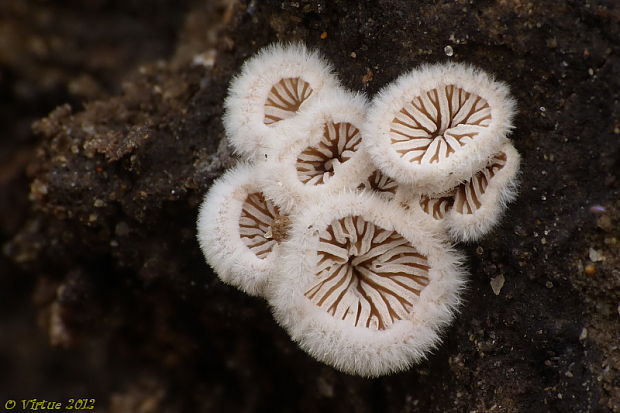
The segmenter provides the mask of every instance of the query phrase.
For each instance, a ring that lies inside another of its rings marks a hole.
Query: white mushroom
[[[509,94],[507,86],[494,80],[487,74],[478,69],[460,64],[451,63],[440,65],[424,66],[400,77],[385,89],[373,100],[363,132],[368,138],[365,143],[378,169],[398,182],[415,185],[421,193],[440,193],[455,186],[482,168],[490,156],[499,150],[512,126],[514,103]]]
[[[302,348],[316,358],[344,372],[366,376],[377,376],[404,369],[421,360],[440,341],[439,332],[450,320],[459,301],[458,292],[463,282],[463,273],[457,262],[461,260],[440,237],[424,224],[410,225],[406,210],[373,194],[354,192],[329,198],[309,207],[294,220],[289,239],[283,246],[282,260],[272,280],[272,289],[269,298],[276,318]]]
[[[241,74],[233,80],[225,104],[224,126],[233,148],[254,164],[241,164],[214,183],[206,195],[198,218],[198,240],[208,262],[222,280],[250,294],[267,297],[276,319],[302,348],[318,360],[348,373],[372,377],[403,370],[424,358],[440,341],[440,332],[450,321],[459,303],[459,293],[465,278],[461,256],[452,249],[447,239],[468,241],[481,237],[496,224],[507,202],[514,198],[520,156],[508,140],[515,105],[506,86],[478,69],[460,64],[428,65],[404,75],[382,91],[369,108],[365,97],[341,89],[327,62],[301,45],[272,45],[244,64]]]
[[[240,74],[232,80],[225,106],[224,124],[229,141],[238,153],[251,157],[261,154],[264,149],[278,144],[281,139],[287,139],[291,133],[295,133],[297,118],[325,89],[331,90],[338,84],[331,67],[318,53],[309,51],[301,44],[282,45],[275,44],[262,50],[244,64]]]
[[[459,241],[472,241],[478,239],[489,231],[499,220],[508,203],[516,197],[517,179],[520,161],[520,156],[512,144],[506,143],[497,153],[490,157],[485,166],[475,173],[469,179],[443,194],[437,195],[416,195],[421,209],[436,220],[442,221],[452,238]]]
[[[366,99],[361,95],[338,89],[323,94],[307,112],[299,116],[297,124],[299,139],[291,139],[266,151],[266,156],[258,160],[262,170],[261,182],[266,194],[286,211],[290,211],[299,205],[315,203],[317,199],[328,196],[344,189],[357,187],[372,169],[368,154],[361,149],[363,137],[360,131],[361,126],[364,121],[367,107]]]
[[[208,263],[212,266],[221,280],[238,288],[251,295],[264,295],[267,281],[278,261],[279,245],[286,237],[290,222],[288,217],[281,214],[278,208],[266,198],[257,184],[253,166],[242,164],[225,174],[211,187],[202,204],[198,219],[198,240]]]

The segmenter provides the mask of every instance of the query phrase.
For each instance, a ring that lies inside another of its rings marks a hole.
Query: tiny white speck
[[[195,55],[192,60],[192,64],[198,66],[203,66],[207,68],[210,68],[214,66],[215,61],[217,54],[216,50],[211,49],[199,54]]]
[[[505,277],[501,274],[491,279],[490,282],[491,287],[495,295],[499,295],[505,283]]]
[[[444,49],[445,54],[449,57],[453,56],[454,52],[452,46],[448,45],[447,44]]]
[[[595,248],[590,248],[589,251],[589,257],[590,261],[594,262],[598,262],[606,260],[605,259],[604,255],[598,250],[594,249]]]

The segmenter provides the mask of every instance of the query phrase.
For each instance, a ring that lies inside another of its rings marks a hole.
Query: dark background
[[[620,412],[620,3],[611,0],[561,1],[484,0],[478,1],[220,1],[139,0],[45,1],[4,0],[0,2],[0,360],[0,399],[46,398],[60,401],[77,397],[96,398],[96,411],[120,413],[223,411],[494,412]],[[500,225],[480,242],[462,246],[471,274],[464,305],[437,352],[408,372],[373,380],[347,376],[317,362],[298,349],[273,320],[265,303],[220,283],[205,264],[195,240],[195,219],[202,194],[234,160],[223,139],[222,104],[228,83],[246,58],[275,40],[300,40],[332,60],[346,86],[371,96],[402,73],[422,63],[452,60],[476,64],[509,84],[520,108],[512,138],[523,158],[521,194]],[[489,281],[501,275],[506,281],[498,296],[493,293]],[[451,46],[455,55],[447,57],[444,47]]]

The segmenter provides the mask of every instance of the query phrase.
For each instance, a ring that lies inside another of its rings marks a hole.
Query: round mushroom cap
[[[283,250],[281,262],[273,278],[268,298],[276,318],[302,348],[317,359],[345,372],[365,376],[376,376],[402,370],[419,361],[439,342],[441,329],[449,322],[459,301],[459,290],[463,283],[463,271],[459,265],[461,259],[439,235],[421,221],[419,225],[406,217],[406,211],[376,195],[357,192],[341,194],[316,204],[297,216]]]
[[[372,158],[379,170],[399,183],[414,185],[421,193],[442,193],[470,178],[476,172],[483,168],[490,156],[498,152],[507,139],[507,135],[512,128],[515,104],[509,93],[507,86],[479,69],[461,64],[449,63],[423,66],[400,77],[380,92],[379,96],[373,100],[363,132],[369,138],[364,142]]]

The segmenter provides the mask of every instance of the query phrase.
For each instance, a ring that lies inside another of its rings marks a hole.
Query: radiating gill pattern
[[[479,133],[491,124],[491,110],[487,101],[479,96],[454,85],[446,85],[423,93],[404,106],[391,122],[390,135],[392,146],[403,159],[413,163],[424,164],[438,163],[445,159],[476,138]]]
[[[279,241],[286,238],[286,226],[288,226],[288,219],[285,215],[280,215],[278,209],[273,203],[266,199],[262,193],[256,192],[248,195],[242,207],[239,228],[240,237],[246,246],[259,258],[265,258]]]
[[[327,122],[324,127],[323,137],[317,146],[312,146],[307,148],[298,156],[296,166],[298,179],[303,183],[309,185],[316,185],[327,183],[341,165],[352,157],[359,146],[361,142],[361,135],[358,129],[350,123],[346,122],[337,123],[331,122]]]
[[[435,197],[431,197],[424,195],[420,198],[420,204],[424,212],[430,215],[435,219],[443,219],[447,213],[452,207],[454,203],[454,192],[453,192],[445,196]]]
[[[468,181],[458,186],[456,190],[454,205],[456,212],[463,214],[472,214],[482,206],[482,197],[486,191],[490,181],[496,174],[500,170],[505,166],[507,159],[505,152],[500,152],[492,157],[487,166],[477,173]]]
[[[429,274],[430,268],[427,257],[421,254],[399,233],[381,228],[359,216],[350,216],[334,221],[320,234],[315,281],[305,294],[310,301],[336,318],[343,320],[349,325],[384,331],[396,321],[409,318],[422,290],[430,283]]]
[[[358,189],[363,189],[372,190],[386,195],[390,198],[393,198],[395,196],[397,188],[397,183],[393,180],[376,169],[367,179],[358,186]]]
[[[500,152],[492,157],[487,165],[466,182],[461,184],[454,189],[447,195],[432,197],[424,195],[420,198],[420,204],[422,208],[427,214],[431,215],[436,219],[442,219],[450,209],[454,208],[459,214],[472,214],[482,206],[482,198],[485,193],[490,181],[496,174],[500,170],[505,166],[507,160],[507,156],[504,152]]]
[[[271,125],[282,120],[287,119],[296,114],[303,102],[309,98],[313,91],[308,82],[300,78],[284,78],[274,85],[268,94],[264,109],[265,113],[264,124]]]

